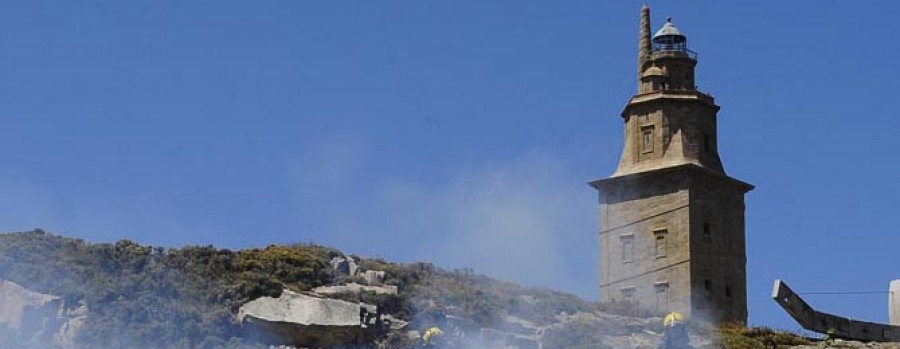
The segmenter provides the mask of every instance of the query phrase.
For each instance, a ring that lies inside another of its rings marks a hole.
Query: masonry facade
[[[712,97],[697,90],[694,75],[697,58],[687,47],[687,38],[670,20],[652,37],[650,30],[650,10],[642,7],[638,66],[638,93],[631,98],[621,115],[625,125],[625,143],[619,165],[613,176],[589,183],[599,191],[600,215],[600,292],[602,302],[630,302],[657,314],[677,311],[691,317],[714,321],[747,322],[746,296],[744,196],[753,186],[728,176],[724,170],[717,149],[717,115],[719,108]]]

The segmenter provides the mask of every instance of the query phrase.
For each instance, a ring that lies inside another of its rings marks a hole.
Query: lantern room
[[[652,37],[653,47],[654,51],[671,51],[690,52],[687,48],[687,38],[673,23],[670,16],[664,26]]]

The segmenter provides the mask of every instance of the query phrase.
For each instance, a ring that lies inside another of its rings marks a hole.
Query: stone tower
[[[719,108],[711,96],[697,90],[695,83],[696,54],[687,48],[687,38],[670,20],[651,37],[649,8],[645,5],[641,11],[640,38],[638,58],[638,93],[631,98],[621,115],[625,126],[625,144],[617,170],[608,178],[589,183],[599,191],[600,215],[600,292],[602,302],[632,302],[657,314],[678,311],[688,316],[714,321],[747,322],[746,302],[744,196],[754,186],[728,176],[725,172],[717,150],[717,113]]]

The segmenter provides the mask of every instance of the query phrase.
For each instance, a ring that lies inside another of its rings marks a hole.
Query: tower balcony
[[[679,58],[687,58],[696,61],[697,59],[697,54],[693,51],[686,49],[678,48],[680,49],[662,47],[658,46],[654,51],[651,56],[652,59]]]

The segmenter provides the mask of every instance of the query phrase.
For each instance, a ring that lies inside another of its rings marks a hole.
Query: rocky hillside
[[[407,324],[402,334],[452,322],[461,329],[495,329],[498,336],[505,336],[508,329],[523,333],[557,324],[561,314],[591,313],[596,310],[594,305],[571,295],[546,290],[530,289],[478,275],[469,270],[446,271],[426,263],[400,264],[348,256],[334,249],[315,245],[289,245],[234,251],[206,246],[167,248],[140,245],[126,240],[113,243],[92,244],[39,231],[0,235],[0,278],[55,299],[66,305],[65,313],[84,305],[87,314],[73,340],[79,347],[206,348],[257,346],[235,319],[242,305],[264,297],[277,298],[285,291],[311,293],[316,290],[319,296],[372,305],[382,313]],[[35,339],[6,329],[0,338],[8,342],[15,339],[23,343]],[[528,333],[529,338],[537,338],[535,333]]]
[[[109,244],[92,244],[39,231],[0,235],[0,345],[5,348],[234,348],[303,347],[406,348],[421,347],[422,334],[431,327],[442,328],[447,348],[655,348],[660,342],[660,319],[647,317],[626,304],[597,305],[568,294],[524,287],[479,275],[470,270],[444,270],[428,263],[399,264],[347,255],[335,249],[313,245],[274,245],[263,248],[234,251],[205,246],[166,248],[141,245],[125,240]],[[811,344],[803,338],[773,331],[735,327],[708,328],[692,326],[692,344],[698,348],[746,348],[787,347]]]

